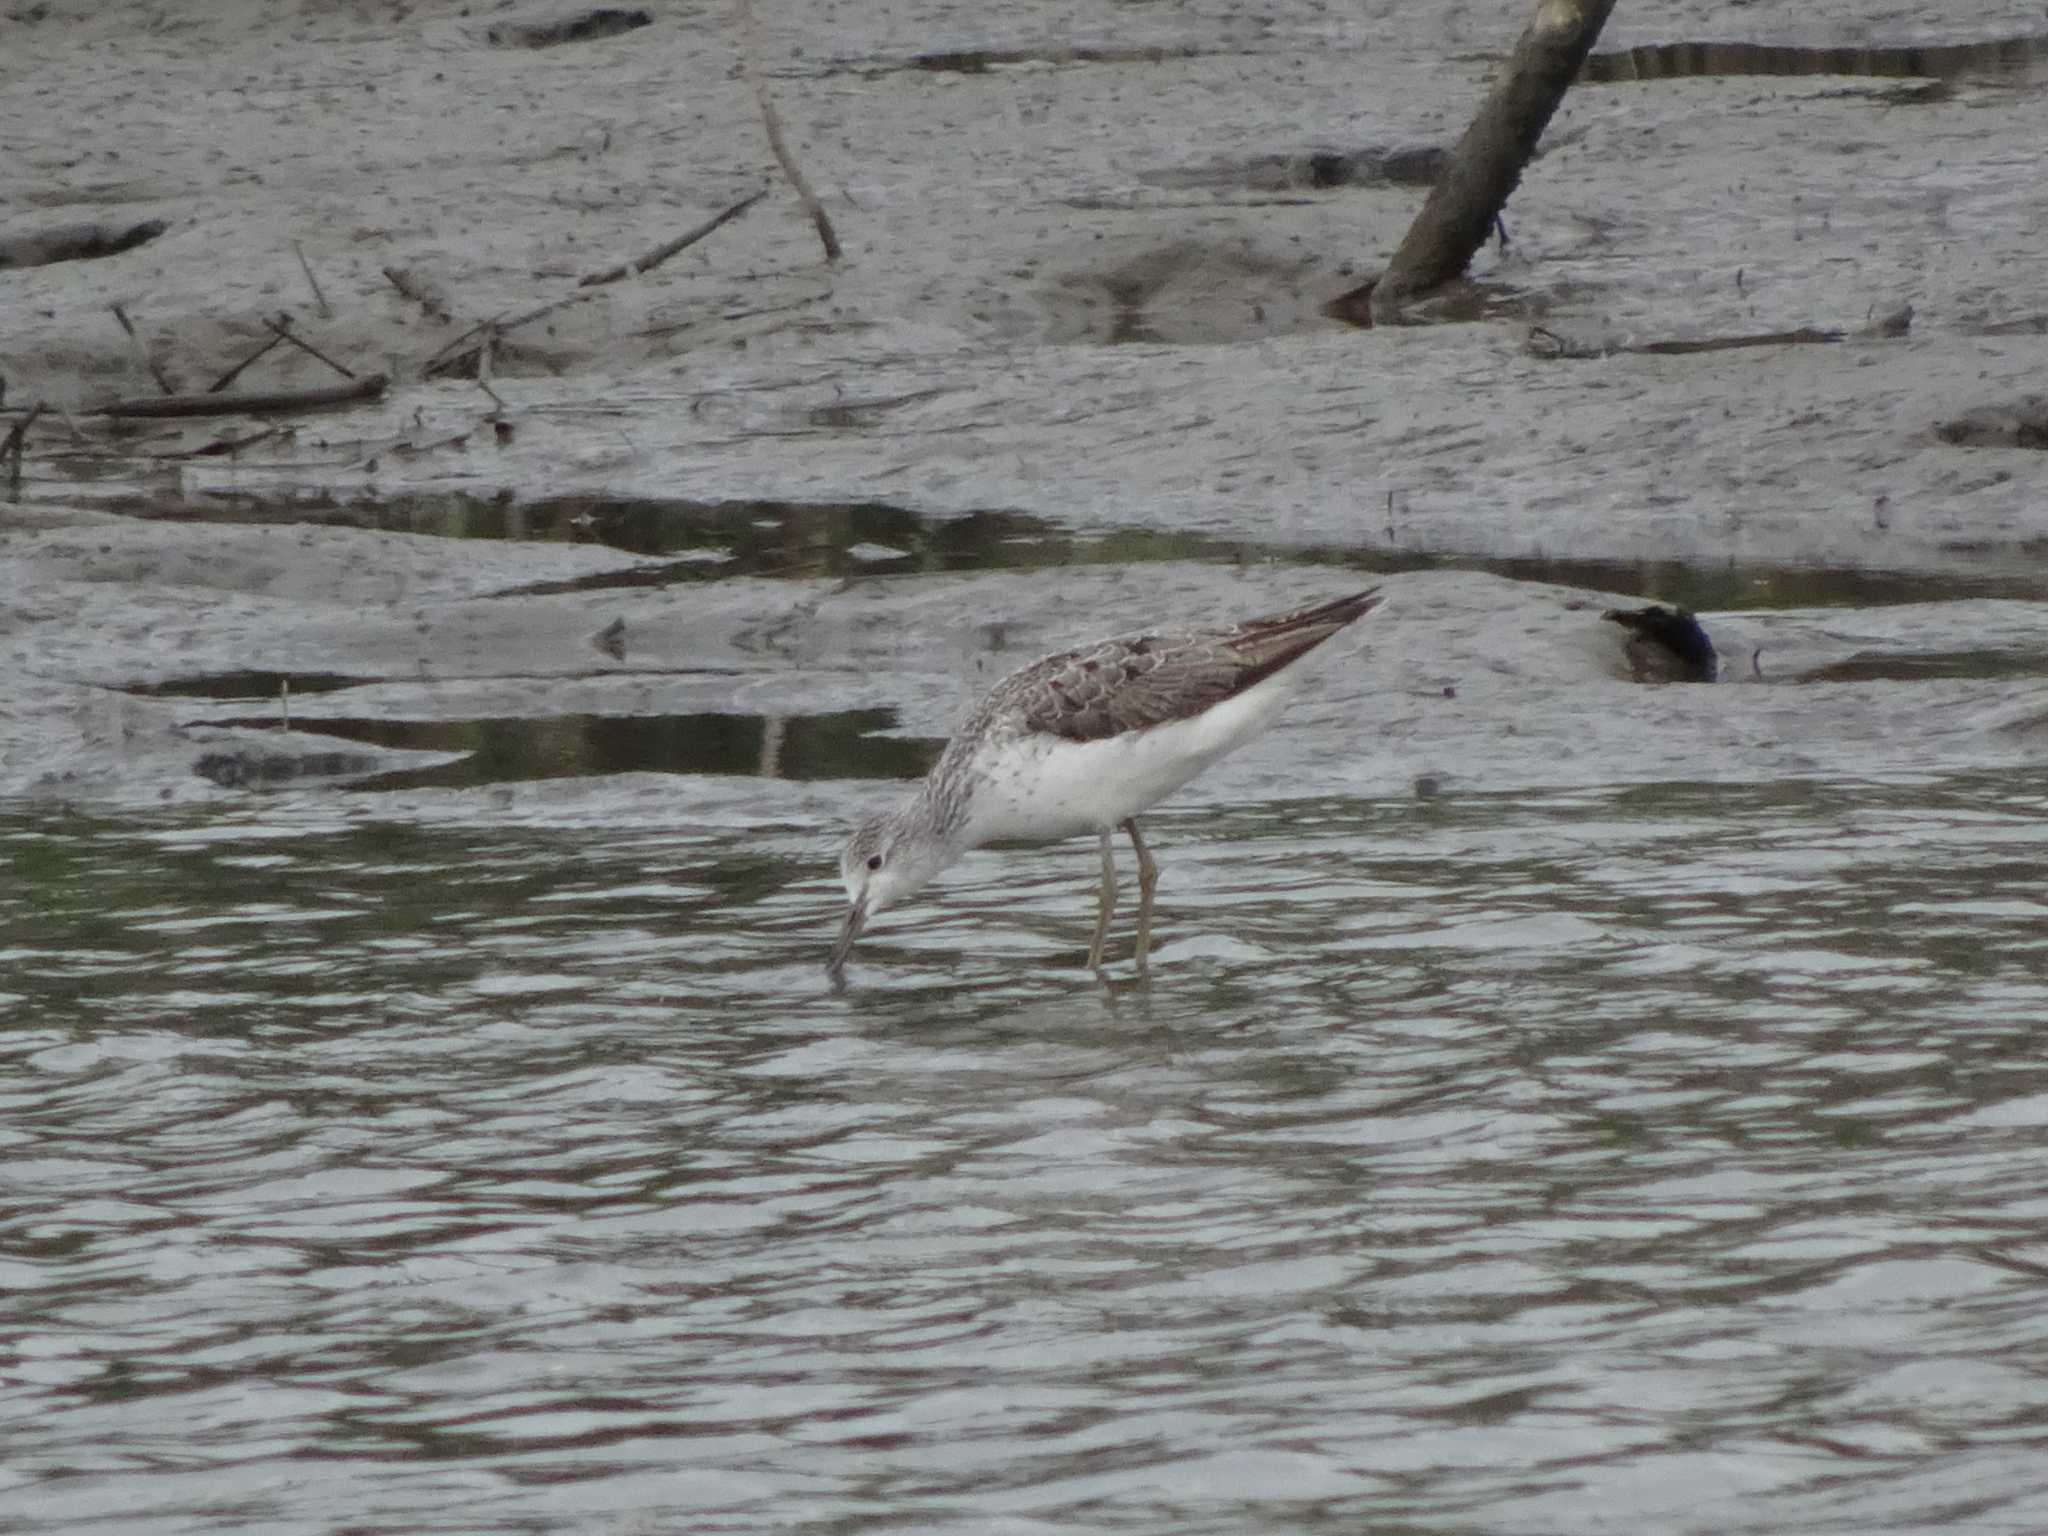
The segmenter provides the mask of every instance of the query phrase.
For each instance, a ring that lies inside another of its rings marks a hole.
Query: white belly
[[[1051,840],[1112,827],[1152,806],[1219,758],[1267,728],[1289,694],[1281,676],[1274,676],[1197,717],[1097,741],[1073,742],[1050,737],[1008,738],[976,757],[977,778],[969,809],[967,830],[969,846],[1003,840]]]

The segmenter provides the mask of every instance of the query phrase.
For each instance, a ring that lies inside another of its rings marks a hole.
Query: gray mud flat
[[[847,247],[835,266],[771,167],[731,15],[706,7],[45,4],[4,19],[11,192],[0,232],[6,427],[42,400],[0,520],[0,1107],[11,1317],[0,1528],[45,1531],[376,1530],[1883,1531],[2048,1529],[2039,1186],[2048,920],[2048,462],[2037,433],[2048,340],[2037,8],[1622,6],[1602,43],[1641,77],[1710,48],[1919,48],[1938,82],[1820,75],[1613,79],[1571,93],[1457,324],[1361,333],[1324,312],[1387,254],[1523,16],[1481,8],[796,6],[755,0],[758,70]],[[863,940],[844,996],[823,978],[844,826],[903,790],[981,689],[1038,654],[1117,630],[1274,610],[1378,581],[1387,603],[1307,668],[1291,714],[1149,819],[1164,875],[1152,984],[1081,972],[1095,866],[1085,843],[977,852]],[[337,384],[301,341],[394,387],[375,405],[304,414],[111,423],[112,399]],[[1650,683],[1609,610],[1696,609],[1718,681]],[[643,275],[577,287],[769,186],[768,195]],[[1641,347],[1800,332],[1843,339],[1708,351]]]

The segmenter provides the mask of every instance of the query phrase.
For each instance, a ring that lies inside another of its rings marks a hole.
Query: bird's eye
[[[866,861],[866,867],[871,871],[877,871],[883,866],[883,856],[878,853],[869,856]]]

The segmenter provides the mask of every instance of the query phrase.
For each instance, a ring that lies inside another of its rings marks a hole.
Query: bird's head
[[[870,919],[921,889],[954,858],[954,851],[907,809],[868,818],[856,828],[842,852],[840,866],[850,907],[833,948],[827,968],[836,978],[842,973],[853,944]]]

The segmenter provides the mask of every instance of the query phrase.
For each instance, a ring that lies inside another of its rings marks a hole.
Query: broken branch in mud
[[[1564,94],[1579,74],[1615,0],[1539,0],[1537,12],[1370,295],[1370,313],[1374,324],[1400,323],[1405,303],[1460,274],[1487,239]]]
[[[658,246],[638,257],[578,279],[578,288],[585,288],[617,281],[627,276],[645,273],[707,237],[728,222],[742,215],[767,194],[767,189],[763,188],[720,212],[678,238]]]
[[[112,418],[171,418],[302,410],[374,399],[381,395],[389,383],[388,375],[380,372],[341,386],[262,393],[208,393],[117,401],[86,414]]]
[[[754,19],[751,0],[740,0],[739,10],[742,33],[740,60],[742,71],[754,94],[770,148],[818,233],[828,263],[837,263],[842,253],[834,226],[787,145],[779,115],[754,65],[754,56],[757,51]]]

